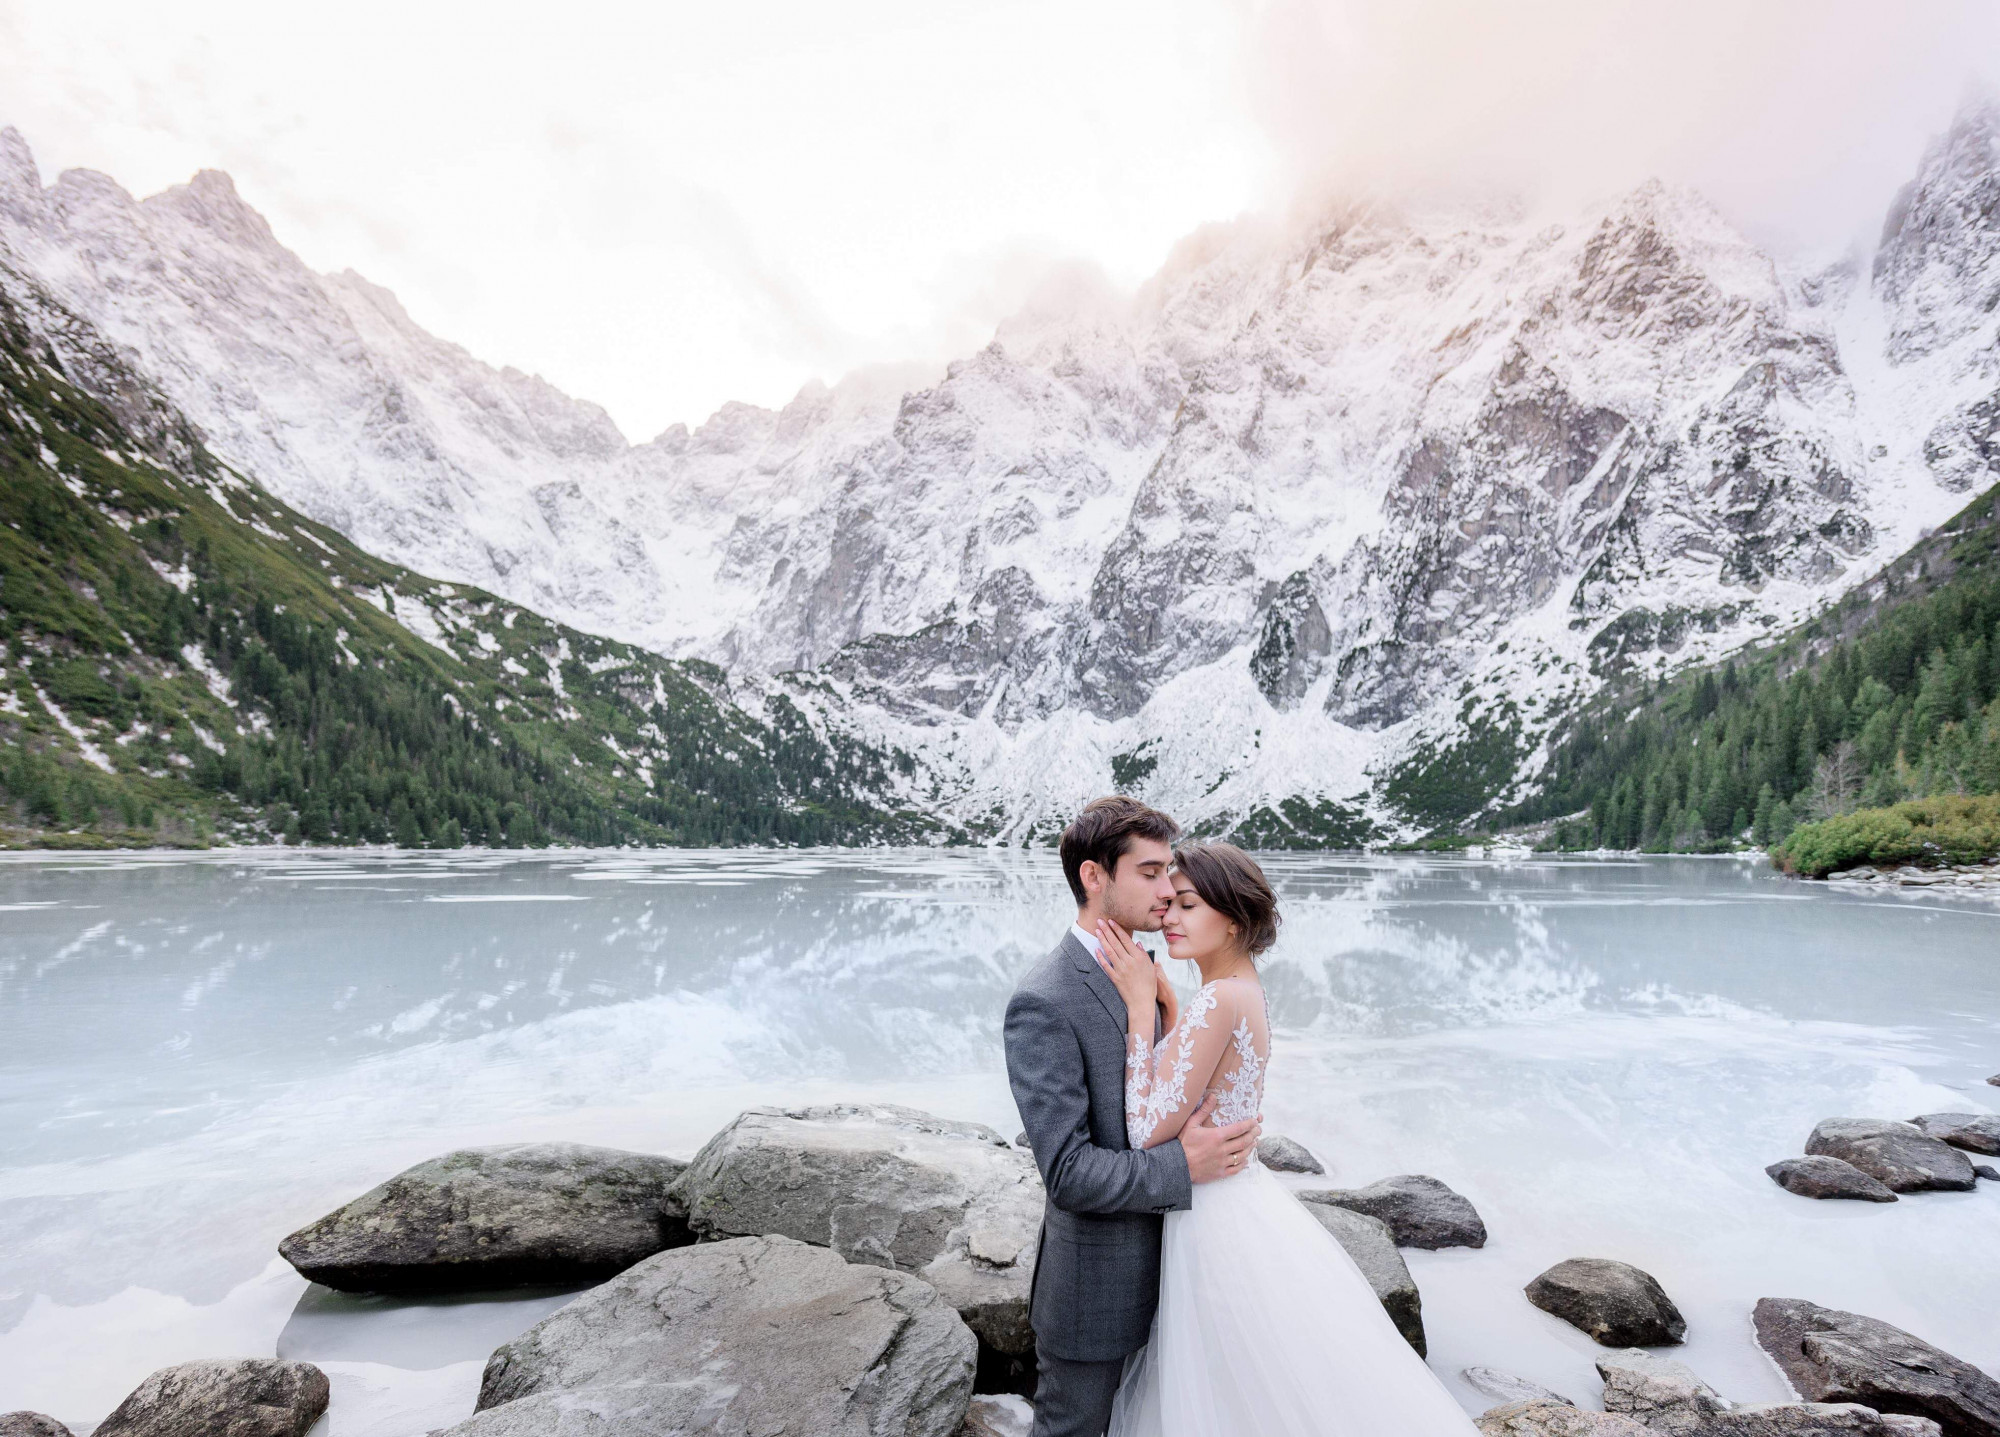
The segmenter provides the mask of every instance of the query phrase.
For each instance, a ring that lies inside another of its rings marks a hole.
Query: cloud
[[[1888,197],[1912,172],[1927,137],[1947,124],[1968,83],[1981,81],[1971,58],[2000,55],[2000,6],[1961,0],[1886,7],[1874,0],[1249,0],[1242,3],[1257,114],[1282,151],[1297,183],[1310,190],[1483,188],[1525,192],[1562,206],[1658,177],[1695,186],[1754,231],[1800,243],[1841,239],[1879,221]]]

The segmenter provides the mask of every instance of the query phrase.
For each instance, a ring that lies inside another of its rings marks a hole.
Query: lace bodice
[[[1175,1138],[1206,1092],[1216,1090],[1219,1099],[1211,1122],[1221,1127],[1259,1114],[1269,1047],[1268,1017],[1261,986],[1249,979],[1233,978],[1205,984],[1188,1002],[1177,1024],[1151,1049],[1140,1035],[1128,1035],[1125,1111],[1128,1145],[1144,1149]]]

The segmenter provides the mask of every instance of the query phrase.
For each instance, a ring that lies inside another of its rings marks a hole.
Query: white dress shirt
[[[1070,931],[1086,949],[1093,958],[1101,957],[1102,948],[1101,941],[1095,933],[1087,931],[1074,922]]]

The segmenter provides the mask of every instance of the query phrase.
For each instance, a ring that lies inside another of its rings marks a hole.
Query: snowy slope
[[[72,171],[45,189],[19,136],[0,131],[0,246],[122,347],[230,462],[383,557],[493,590],[561,621],[662,651],[720,661],[745,685],[790,691],[819,721],[922,753],[936,803],[981,832],[1025,834],[1117,779],[1195,819],[1223,825],[1288,798],[1351,800],[1382,815],[1397,764],[1501,725],[1526,766],[1553,716],[1622,665],[1652,670],[1735,647],[1795,621],[1892,557],[2000,474],[1995,295],[2000,295],[2000,113],[1975,104],[1934,147],[1890,217],[1879,253],[1809,272],[1760,251],[1696,195],[1651,184],[1552,226],[1509,212],[1350,206],[1289,227],[1247,221],[1194,234],[1136,297],[1066,276],[936,384],[905,393],[812,385],[779,412],[731,404],[700,426],[629,446],[601,410],[430,336],[365,279],[311,273],[213,171],[141,203],[101,176]]]

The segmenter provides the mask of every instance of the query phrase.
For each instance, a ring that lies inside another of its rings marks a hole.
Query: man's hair
[[[1237,925],[1239,941],[1253,958],[1269,949],[1277,939],[1280,921],[1275,894],[1260,866],[1241,849],[1226,842],[1194,843],[1177,850],[1173,867],[1187,878],[1204,903]]]
[[[1108,879],[1115,875],[1116,866],[1135,838],[1148,838],[1170,845],[1180,834],[1179,826],[1167,815],[1129,796],[1110,796],[1091,801],[1061,835],[1059,850],[1065,876],[1079,908],[1088,901],[1080,870],[1086,860],[1097,863]]]

